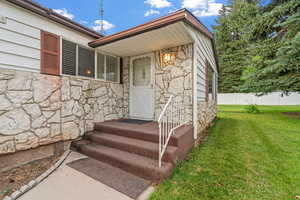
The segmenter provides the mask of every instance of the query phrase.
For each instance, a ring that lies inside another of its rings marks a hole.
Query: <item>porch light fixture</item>
[[[161,65],[164,67],[170,65],[174,65],[177,55],[177,50],[175,51],[172,49],[165,49],[160,52],[160,57]]]

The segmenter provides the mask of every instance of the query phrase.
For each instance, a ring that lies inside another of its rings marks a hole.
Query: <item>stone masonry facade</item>
[[[37,147],[37,146],[74,139],[93,129],[94,122],[100,122],[106,120],[115,119],[127,116],[128,109],[124,101],[124,90],[122,84],[107,82],[96,80],[73,77],[61,76],[53,76],[30,72],[0,69],[0,154],[5,154]]]
[[[85,132],[93,130],[94,123],[112,119],[125,118],[129,116],[130,88],[129,79],[130,61],[130,57],[123,58],[122,84],[102,81],[98,80],[67,76],[53,76],[30,72],[12,70],[0,69],[0,155],[29,149],[48,144],[75,139],[83,135]],[[177,51],[177,57],[173,65],[162,67],[160,63],[160,51],[154,52],[155,58],[154,82],[155,110],[155,114],[154,119],[157,120],[170,95],[174,95],[175,101],[181,102],[185,109],[185,116],[188,121],[192,122],[193,98],[192,85],[193,43],[172,48],[171,51]],[[202,132],[211,122],[216,117],[216,103],[213,101],[198,103],[198,133]]]
[[[207,129],[214,119],[216,118],[217,114],[217,102],[214,100],[211,100],[207,101],[199,101],[197,107],[198,113],[197,111],[198,117],[198,125],[197,129],[198,137],[201,139],[203,136],[204,130]]]
[[[192,121],[192,97],[193,93],[192,91],[193,81],[192,75],[193,45],[191,44],[171,48],[171,51],[177,52],[177,56],[174,65],[171,65],[163,67],[161,66],[159,52],[155,52],[155,119],[157,120],[161,112],[168,100],[171,95],[173,95],[176,102],[180,102],[184,108],[186,117],[188,121]]]

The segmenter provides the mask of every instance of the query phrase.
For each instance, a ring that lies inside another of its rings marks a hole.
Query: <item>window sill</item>
[[[120,84],[122,83],[118,82],[108,81],[103,79],[93,78],[82,76],[78,76],[63,74],[62,74],[59,76],[65,77],[69,77],[75,79],[88,80],[93,81],[91,80],[98,81],[107,83]]]

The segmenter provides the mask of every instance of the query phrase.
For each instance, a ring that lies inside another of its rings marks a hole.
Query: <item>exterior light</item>
[[[87,74],[85,75],[89,75],[93,72],[89,69],[86,69],[85,73]]]
[[[163,50],[160,52],[160,56],[161,66],[165,67],[166,66],[170,65],[174,65],[177,55],[177,49],[171,48],[173,49],[167,49]]]

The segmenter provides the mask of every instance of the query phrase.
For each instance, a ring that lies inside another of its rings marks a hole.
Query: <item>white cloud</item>
[[[103,27],[105,31],[111,29],[115,27],[115,25],[105,20],[103,20]],[[95,20],[94,22],[94,26],[92,28],[96,31],[101,31],[101,20]]]
[[[182,5],[182,7],[191,9],[195,9],[206,6],[208,1],[209,0],[183,0]]]
[[[157,10],[155,10],[151,9],[147,11],[144,15],[146,17],[152,15],[159,14],[161,13]]]
[[[88,22],[84,20],[80,20],[79,23],[83,24],[87,24]]]
[[[221,10],[223,5],[222,3],[210,3],[206,9],[200,10],[195,10],[193,13],[194,15],[198,17],[215,16],[219,15],[219,10]]]
[[[172,5],[171,2],[170,2],[167,0],[147,0],[143,2],[151,5],[151,7],[159,8],[170,7]]]
[[[177,8],[173,8],[169,10],[168,13],[173,13],[179,10]]]
[[[223,5],[224,4],[215,2],[215,0],[183,0],[182,5],[182,7],[188,8],[192,10],[193,14],[199,17],[215,16],[219,15],[219,11],[222,7]]]
[[[74,17],[74,15],[68,12],[67,9],[63,8],[64,9],[54,9],[53,11],[63,16],[72,20]]]

